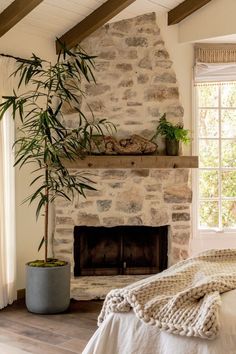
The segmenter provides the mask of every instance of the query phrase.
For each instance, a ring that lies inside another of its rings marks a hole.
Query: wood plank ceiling
[[[111,20],[118,14],[123,10],[127,8],[131,4],[136,0],[119,0],[119,2],[116,0],[109,0],[102,4],[98,8],[67,32],[59,39],[61,43],[65,43],[68,49],[70,49],[76,45],[100,27],[105,24],[110,20]],[[60,49],[60,46],[58,42],[56,43],[57,49],[56,47],[58,53]]]
[[[27,0],[27,2],[24,1],[26,0],[15,0],[15,1],[5,8],[0,15],[0,37],[10,30],[13,27],[20,21],[36,7],[44,0]]]
[[[83,39],[105,23],[132,17],[150,12],[168,12],[168,24],[176,24],[189,15],[212,0],[119,0],[69,0],[13,0],[0,0],[0,37],[16,25],[20,29],[22,29],[35,35],[43,36],[51,40],[57,37],[70,48],[77,44]]]
[[[15,26],[23,31],[27,31],[33,34],[53,40],[56,37],[60,37],[74,26],[76,25],[100,6],[108,0],[43,0],[43,2],[39,5],[25,17]],[[153,11],[159,13],[167,12],[183,1],[184,0],[136,0],[129,6],[112,19],[110,22],[117,21],[122,19],[129,18]],[[2,12],[9,4],[13,2],[12,0],[0,0],[0,12]]]

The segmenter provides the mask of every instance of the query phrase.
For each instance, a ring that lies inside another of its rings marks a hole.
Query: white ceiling
[[[181,0],[137,0],[119,14],[111,20],[116,21],[140,15],[145,13],[152,12],[166,12],[172,9],[182,2]]]
[[[27,32],[53,40],[57,37],[59,37],[85,18],[97,8],[108,0],[43,0],[40,4],[16,25],[20,30]],[[175,7],[185,0],[136,0],[129,6],[112,19],[110,22],[118,21],[124,19],[134,17],[145,13],[152,12],[162,13],[167,12]],[[207,40],[202,41],[204,42],[225,42],[223,43],[232,42],[236,43],[236,33],[235,35],[214,38]],[[0,13],[14,1],[15,0],[0,0]]]
[[[0,0],[0,12],[1,12],[13,2],[15,0]]]
[[[24,31],[30,32],[34,34],[53,39],[62,35],[75,25],[81,21],[107,0],[44,0],[31,12],[16,25]],[[150,12],[166,12],[175,7],[184,0],[137,0],[129,6],[118,15],[111,20],[113,21],[117,21],[122,19],[129,18]],[[0,12],[1,12],[14,0],[0,0]]]

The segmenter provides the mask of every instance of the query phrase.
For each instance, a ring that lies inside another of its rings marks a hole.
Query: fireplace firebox
[[[155,227],[149,226],[136,226],[126,225],[124,226],[107,227],[79,226],[75,226],[74,231],[74,260],[75,264],[74,271],[74,276],[87,275],[110,275],[151,274],[160,272],[167,268],[168,258],[168,226]]]

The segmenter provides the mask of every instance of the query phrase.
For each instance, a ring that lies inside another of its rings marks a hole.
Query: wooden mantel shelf
[[[104,156],[87,156],[84,160],[79,159],[73,162],[66,162],[66,166],[69,168],[80,169],[125,169],[135,168],[137,169],[152,168],[156,168],[160,169],[165,168],[198,168],[198,156],[156,156],[152,155],[132,156],[122,156],[118,155],[114,156],[102,155]]]

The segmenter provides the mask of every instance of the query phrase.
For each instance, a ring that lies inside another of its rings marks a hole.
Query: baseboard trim
[[[17,300],[20,300],[25,298],[25,289],[18,289],[17,292]]]

